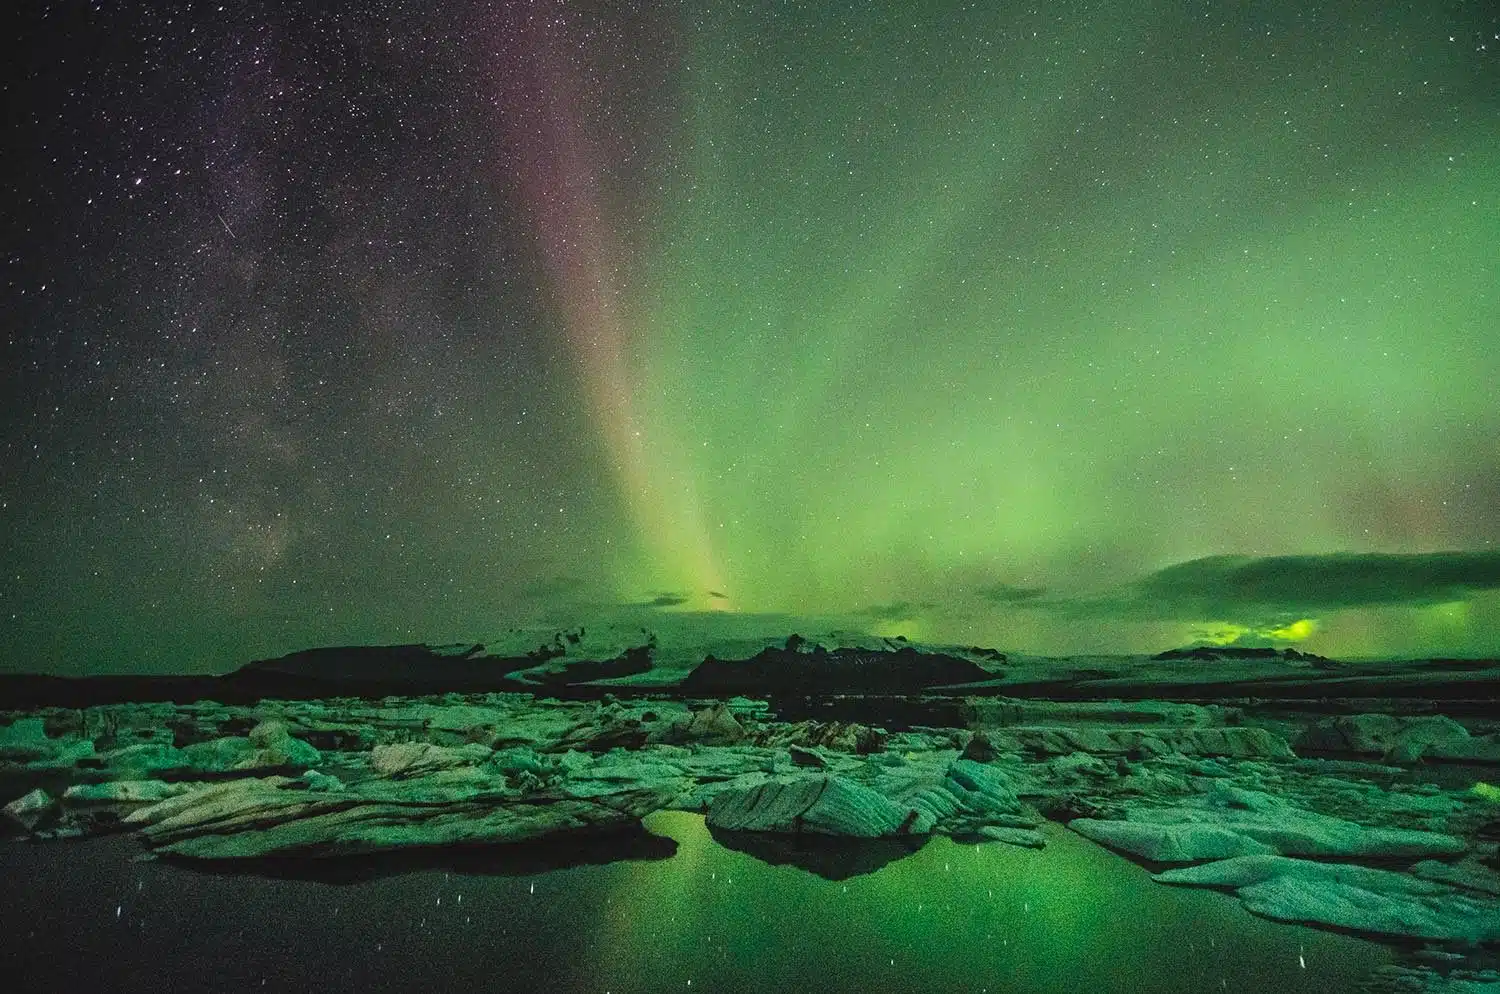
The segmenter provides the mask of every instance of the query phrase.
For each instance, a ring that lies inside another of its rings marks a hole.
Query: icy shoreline
[[[1500,942],[1500,877],[1494,870],[1499,807],[1481,792],[1394,782],[1398,768],[1350,759],[1328,774],[1329,764],[1299,758],[1288,739],[1266,728],[1237,724],[1233,710],[1163,702],[1092,709],[1033,701],[979,708],[978,728],[918,728],[894,732],[858,723],[774,721],[761,702],[561,701],[508,694],[382,700],[263,701],[256,705],[132,704],[11,714],[0,732],[0,759],[12,783],[28,775],[53,785],[13,799],[5,811],[13,824],[42,839],[132,830],[159,855],[206,860],[333,856],[424,847],[523,841],[627,827],[660,808],[704,812],[711,826],[728,832],[894,838],[943,834],[1030,847],[1044,844],[1034,829],[1047,817],[1158,869],[1162,882],[1231,888],[1257,914],[1401,940],[1428,940],[1468,947]],[[1419,761],[1423,748],[1474,737],[1449,720],[1368,717],[1314,722],[1299,737],[1326,750],[1335,733],[1349,752],[1383,746],[1390,755]]]
[[[736,660],[703,654],[694,669],[661,669],[654,641],[601,658],[621,633],[585,637],[581,629],[516,658],[487,656],[484,646],[318,649],[188,683],[10,683],[53,704],[0,712],[0,768],[10,826],[41,841],[129,831],[156,857],[254,869],[259,861],[323,861],[498,844],[575,843],[631,832],[653,811],[697,811],[724,845],[821,874],[871,872],[935,837],[1043,849],[1049,820],[1144,864],[1161,884],[1229,889],[1253,914],[1437,949],[1449,969],[1396,975],[1397,989],[1500,990],[1492,970],[1500,935],[1500,775],[1500,728],[1463,702],[1485,695],[1486,665],[1438,661],[1357,667],[1290,652],[1167,653],[1155,659],[1024,660],[977,648],[929,647],[851,637],[736,643]],[[393,687],[488,686],[496,681],[519,691],[381,695]],[[1329,691],[1352,685],[1374,693],[1395,683],[1402,694],[1341,700]],[[827,856],[852,839],[868,847],[853,859]],[[219,688],[224,699],[190,699]]]

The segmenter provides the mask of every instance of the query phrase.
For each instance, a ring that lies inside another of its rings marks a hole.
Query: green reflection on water
[[[1040,852],[987,843],[974,846],[939,837],[915,854],[865,876],[835,882],[790,866],[771,866],[713,843],[700,816],[664,811],[647,819],[648,829],[679,841],[678,855],[663,862],[617,865],[597,938],[598,959],[588,966],[604,990],[895,990],[1045,992],[1331,991],[1347,989],[1390,955],[1382,946],[1346,936],[1266,922],[1249,914],[1229,895],[1155,885],[1141,868],[1060,828],[1049,829],[1049,848]]]
[[[1352,937],[1257,920],[1228,895],[1154,884],[1142,868],[1052,825],[1044,852],[935,838],[922,849],[866,875],[834,882],[793,866],[772,866],[714,842],[699,815],[663,811],[647,818],[648,829],[678,841],[675,855],[538,871],[527,847],[435,854],[436,868],[412,869],[393,859],[378,863],[389,873],[345,883],[266,876],[247,866],[230,874],[163,862],[131,862],[137,845],[118,836],[63,844],[0,844],[0,876],[9,886],[0,908],[0,932],[16,939],[1,963],[23,990],[108,990],[122,994],[237,990],[371,994],[375,991],[532,991],[629,994],[652,992],[1003,992],[1007,994],[1343,992],[1391,956],[1385,947]]]

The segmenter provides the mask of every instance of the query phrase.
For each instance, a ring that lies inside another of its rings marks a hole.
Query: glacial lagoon
[[[768,862],[715,840],[699,815],[663,810],[646,818],[646,834],[588,847],[507,847],[378,859],[255,864],[238,872],[208,872],[166,862],[135,860],[137,845],[123,836],[55,844],[8,841],[0,846],[0,871],[10,892],[0,908],[4,975],[20,982],[10,990],[213,991],[545,991],[632,994],[639,992],[836,992],[912,991],[1041,994],[1126,991],[1153,994],[1349,991],[1393,954],[1388,947],[1352,936],[1258,919],[1227,894],[1154,884],[1147,870],[1052,824],[1043,851],[935,837],[913,852],[840,840]]]

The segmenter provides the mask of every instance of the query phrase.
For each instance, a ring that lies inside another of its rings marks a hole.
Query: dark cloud
[[[707,594],[711,599],[728,600],[728,594],[714,590],[708,590]]]
[[[1154,573],[1136,585],[1141,598],[1192,607],[1225,608],[1260,606],[1304,613],[1385,604],[1425,604],[1462,599],[1474,591],[1500,587],[1500,551],[1444,552],[1411,554],[1351,553],[1267,557],[1217,556],[1177,564]]]
[[[1017,604],[1032,601],[1042,597],[1046,592],[1046,587],[1024,587],[1003,583],[994,583],[974,591],[981,598],[998,603]]]
[[[1136,582],[1119,595],[1090,599],[1034,600],[1027,606],[1077,615],[1166,620],[1221,619],[1263,625],[1349,608],[1400,605],[1418,606],[1464,599],[1476,591],[1500,588],[1500,551],[1412,553],[1347,553],[1258,557],[1226,555],[1207,557],[1168,566]]]
[[[662,593],[656,595],[643,605],[654,608],[676,607],[685,603],[690,599],[685,595],[676,593]]]

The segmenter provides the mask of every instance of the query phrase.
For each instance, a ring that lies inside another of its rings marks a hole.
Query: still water
[[[134,844],[122,838],[58,844],[0,843],[0,971],[9,990],[214,991],[372,991],[789,992],[931,991],[1072,994],[1079,992],[1341,992],[1391,956],[1386,948],[1360,939],[1256,919],[1225,894],[1154,885],[1143,869],[1052,825],[1044,852],[939,838],[868,873],[850,876],[855,864],[874,865],[894,854],[844,848],[823,860],[821,876],[795,865],[772,865],[716,842],[697,815],[661,811],[646,820],[650,831],[621,851],[590,854],[609,863],[558,867],[556,853],[518,862],[514,855],[429,856],[418,862],[343,863],[339,880],[271,876],[284,866],[226,875],[157,862],[133,862]]]

